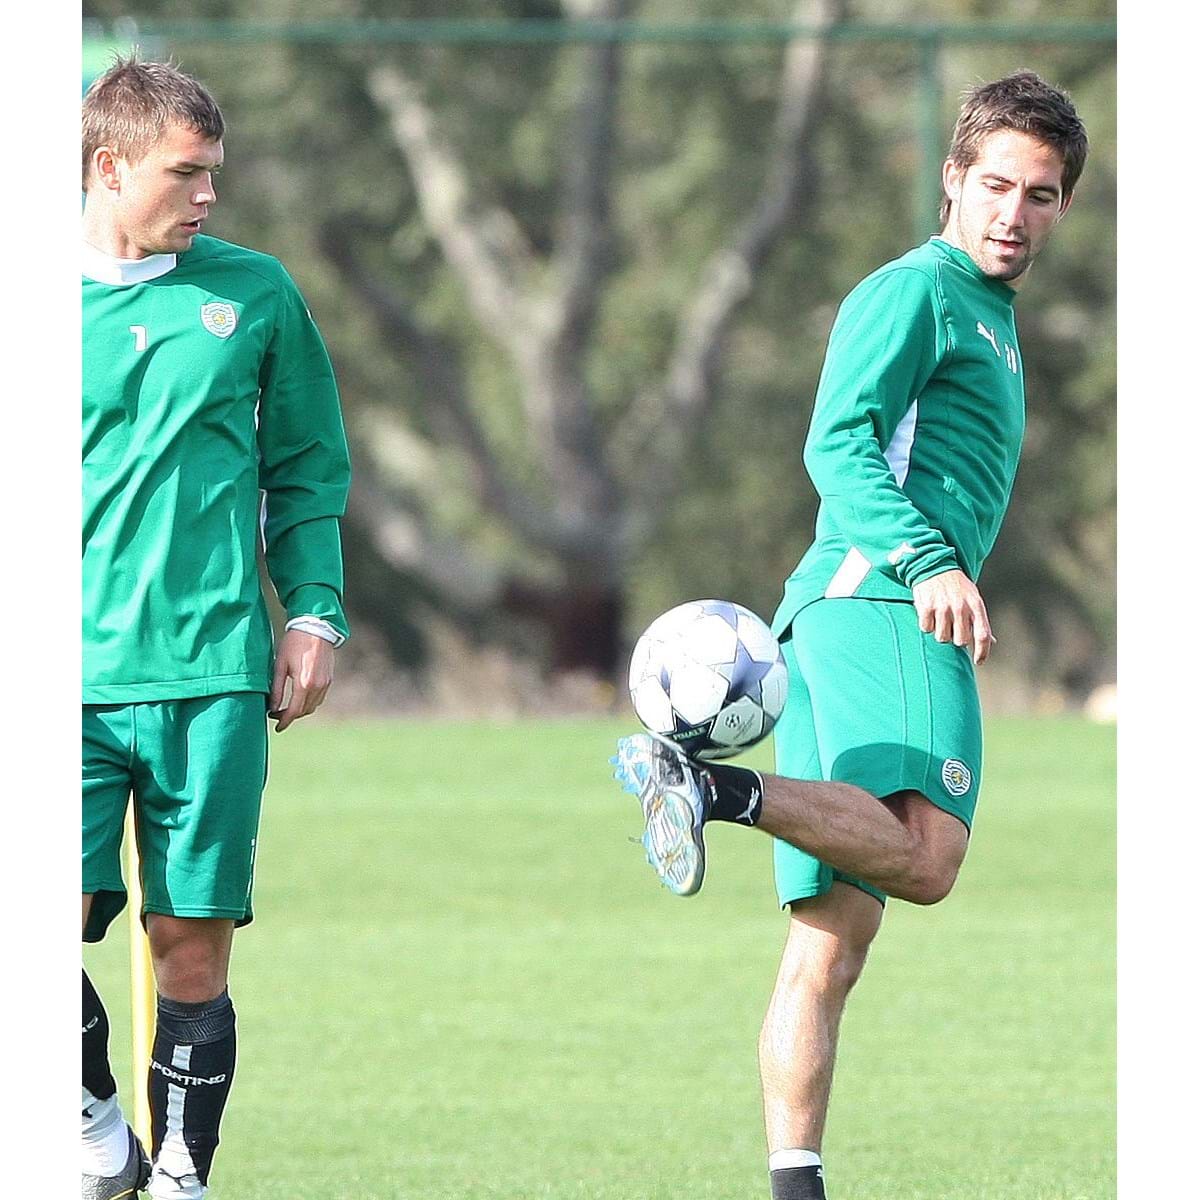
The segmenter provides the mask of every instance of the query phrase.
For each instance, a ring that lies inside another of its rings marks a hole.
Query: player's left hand
[[[978,666],[986,661],[995,642],[983,598],[973,581],[961,570],[951,569],[915,584],[911,590],[920,630],[933,635],[937,641],[944,643],[952,642],[971,651],[974,664]]]
[[[267,715],[277,719],[276,732],[284,732],[294,720],[313,713],[324,700],[332,681],[333,673],[334,648],[331,643],[296,628],[285,632],[278,645]]]

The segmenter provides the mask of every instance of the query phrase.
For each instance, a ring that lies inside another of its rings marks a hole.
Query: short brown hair
[[[1019,70],[999,80],[977,86],[966,93],[952,137],[948,158],[963,171],[977,161],[983,140],[997,130],[1013,130],[1031,135],[1059,152],[1064,164],[1062,183],[1064,200],[1072,194],[1082,172],[1088,151],[1088,141],[1086,131],[1068,94],[1048,84],[1032,70]],[[950,198],[943,195],[940,217],[943,228],[950,212]]]
[[[167,126],[175,122],[215,141],[223,137],[226,123],[214,99],[203,85],[171,63],[138,61],[136,52],[125,58],[117,57],[112,66],[92,83],[82,101],[82,135],[83,186],[86,191],[92,157],[98,147],[107,146],[130,162],[137,162],[146,154]]]

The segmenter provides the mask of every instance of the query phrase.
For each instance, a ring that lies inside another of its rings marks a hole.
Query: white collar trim
[[[177,266],[176,254],[156,254],[138,259],[125,259],[112,257],[84,242],[82,246],[82,273],[84,277],[96,282],[113,285],[128,285],[148,281],[167,274]]]

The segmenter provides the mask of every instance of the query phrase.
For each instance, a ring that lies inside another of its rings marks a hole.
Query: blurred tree
[[[215,89],[230,119],[228,180],[212,231],[280,254],[306,290],[340,370],[357,476],[346,527],[349,600],[357,628],[374,627],[398,663],[420,662],[429,618],[436,615],[551,666],[615,672],[623,645],[657,610],[699,593],[729,595],[767,614],[808,539],[816,503],[799,458],[824,344],[838,300],[865,273],[910,244],[917,59],[909,47],[884,43],[585,44],[560,46],[397,45],[175,43],[173,52]],[[947,47],[941,57],[946,135],[962,87],[1025,64],[1073,89],[1097,147],[1076,204],[1019,308],[1030,405],[1029,444],[1009,524],[983,581],[988,602],[1029,635],[1028,668],[1084,689],[1104,670],[1113,624],[1115,95],[1111,46]],[[906,7],[844,0],[632,3],[628,0],[493,0],[460,15],[561,20],[759,18],[823,25],[847,18],[1029,18],[1026,4],[943,0]],[[257,0],[254,18],[304,20],[444,15],[440,4],[375,0]],[[247,15],[244,4],[144,0],[141,18]],[[1111,4],[1073,0],[1056,17],[1112,19]],[[84,15],[114,17],[125,5],[93,0]]]

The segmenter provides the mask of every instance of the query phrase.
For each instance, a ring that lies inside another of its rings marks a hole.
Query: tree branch
[[[397,66],[379,66],[368,74],[368,91],[389,117],[391,129],[408,162],[421,211],[449,263],[462,280],[477,318],[509,354],[521,383],[520,395],[555,498],[554,512],[539,510],[497,487],[494,463],[484,472],[489,494],[531,542],[581,560],[596,559],[596,545],[614,546],[619,504],[616,486],[605,457],[583,371],[586,343],[598,302],[608,241],[608,178],[619,51],[610,43],[587,47],[588,63],[577,109],[580,146],[572,144],[560,268],[561,286],[554,292],[535,291],[533,253],[511,215],[496,207],[483,210],[472,194],[466,170],[435,129],[434,119],[415,85]],[[486,463],[463,401],[449,408],[477,465]],[[572,0],[576,17],[622,12],[625,0]]]
[[[323,222],[318,239],[320,248],[342,280],[370,313],[385,339],[399,349],[414,366],[426,400],[425,411],[431,423],[446,440],[463,450],[470,469],[471,484],[481,506],[502,515],[529,545],[556,554],[578,556],[585,552],[593,532],[578,522],[561,520],[551,509],[534,501],[507,478],[471,407],[456,347],[449,339],[421,325],[391,290],[376,280],[357,256],[348,222],[336,219]]]
[[[714,401],[716,376],[728,332],[736,312],[752,292],[756,277],[792,211],[810,170],[809,141],[815,124],[827,55],[827,43],[819,35],[811,39],[795,39],[786,47],[775,123],[763,186],[753,207],[725,245],[710,257],[702,272],[700,285],[679,321],[673,352],[661,388],[641,396],[624,425],[622,443],[628,454],[636,446],[644,464],[649,449],[655,464],[639,472],[633,483],[642,513],[650,517],[675,485],[687,451]],[[795,6],[793,21],[825,30],[845,19],[847,0],[814,0]]]
[[[559,338],[573,348],[584,344],[595,315],[602,282],[610,264],[612,237],[609,202],[614,124],[621,62],[621,47],[615,40],[592,43],[582,49],[586,57],[575,115],[562,198],[561,236],[555,257],[560,289],[555,299],[555,327]],[[628,7],[626,0],[565,0],[572,20],[621,20]]]
[[[438,240],[445,255],[468,284],[468,293],[479,320],[499,342],[516,354],[535,331],[525,299],[534,255],[513,214],[497,205],[483,206],[472,192],[465,168],[444,140],[436,137],[433,116],[416,86],[399,67],[389,64],[370,68],[367,78],[368,93],[387,115],[392,133],[406,158],[425,222]]]
[[[355,461],[354,483],[348,501],[348,517],[369,532],[374,550],[392,569],[410,574],[421,580],[424,587],[445,598],[454,607],[473,612],[486,610],[499,596],[504,581],[498,568],[475,555],[460,541],[432,536],[421,514],[384,483],[368,454],[360,454]]]

